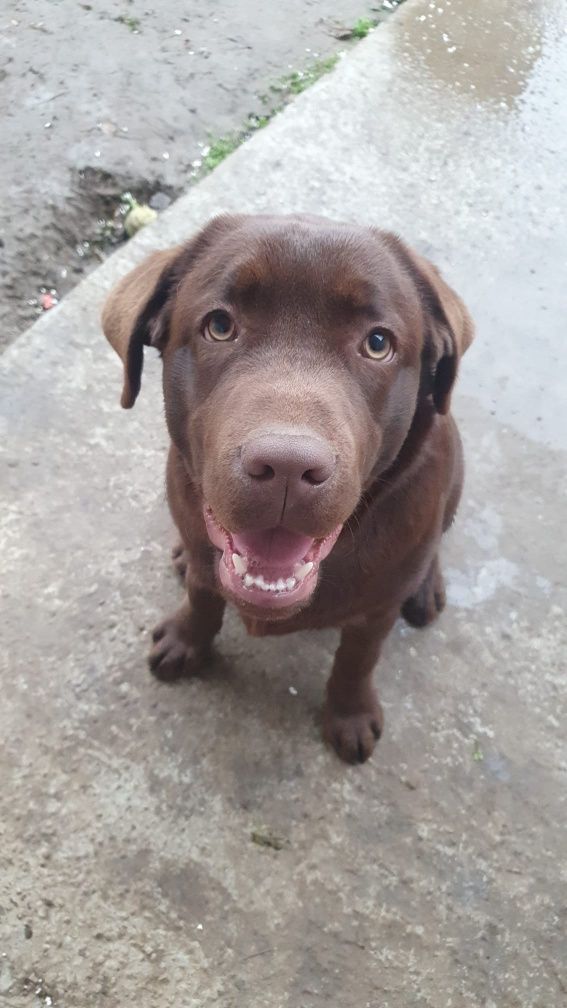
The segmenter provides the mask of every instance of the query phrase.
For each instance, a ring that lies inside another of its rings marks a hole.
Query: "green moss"
[[[203,156],[200,174],[206,174],[213,170],[246,140],[256,132],[266,126],[277,110],[264,115],[250,115],[244,126],[239,130],[225,136],[212,139],[210,145]]]
[[[294,70],[269,86],[269,94],[259,95],[260,101],[268,108],[264,115],[250,115],[242,127],[230,134],[212,139],[201,160],[194,162],[193,178],[199,178],[213,170],[258,130],[264,127],[296,96],[302,93],[324,76],[332,71],[340,59],[340,54],[336,53],[327,57],[315,60],[303,69]],[[388,5],[382,9],[381,17],[363,17],[356,22],[346,37],[355,40],[362,39],[404,0],[388,0]],[[126,23],[136,19],[116,18]]]
[[[277,851],[281,850],[289,843],[286,839],[276,834],[266,827],[263,827],[252,831],[250,837],[253,843],[259,846],[271,848]]]
[[[139,18],[127,15],[118,15],[114,20],[120,23],[125,25],[131,32],[135,33],[139,33],[141,25],[141,22]]]
[[[358,39],[362,39],[366,37],[372,29],[376,27],[378,23],[377,19],[373,18],[361,18],[353,25],[351,32],[351,38]]]
[[[339,60],[339,55],[335,54],[323,60],[316,61],[302,71],[294,71],[269,87],[271,92],[278,95],[279,99],[269,111],[261,115],[250,115],[242,128],[228,135],[212,139],[210,145],[203,157],[198,175],[206,174],[213,170],[245,141],[260,129],[264,128],[279,111],[295,96],[305,90],[323,76],[331,71]],[[261,99],[264,104],[275,101],[264,94]]]
[[[288,75],[283,77],[279,82],[273,85],[271,89],[276,93],[291,95],[296,95],[301,93],[311,86],[323,76],[330,72],[336,65],[340,57],[337,53],[326,58],[315,61],[304,70],[297,70]]]
[[[241,144],[242,138],[238,133],[231,136],[217,138],[212,142],[207,152],[203,157],[202,168],[204,172],[210,172],[215,168]]]

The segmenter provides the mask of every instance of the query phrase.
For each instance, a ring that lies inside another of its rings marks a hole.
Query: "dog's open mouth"
[[[219,575],[222,586],[235,600],[258,608],[276,610],[294,606],[305,602],[313,592],[317,582],[320,564],[331,551],[342,529],[342,523],[322,539],[311,538],[288,530],[280,526],[268,530],[231,533],[216,520],[210,508],[205,511],[205,521],[210,540],[222,553],[219,564]]]

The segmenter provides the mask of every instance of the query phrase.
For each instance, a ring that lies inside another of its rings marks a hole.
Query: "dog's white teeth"
[[[296,566],[294,570],[295,577],[301,582],[314,568],[314,563],[309,561],[303,564]]]
[[[235,569],[238,574],[242,576],[246,574],[247,570],[247,566],[246,562],[243,557],[236,553],[232,553],[232,561]]]
[[[242,579],[246,588],[256,587],[263,591],[278,592],[291,591],[296,588],[297,584],[302,582],[314,568],[315,564],[311,560],[294,566],[294,576],[285,579],[281,577],[272,582],[266,581],[263,574],[256,575],[249,573],[247,560],[237,552],[233,552],[231,556],[232,564],[235,571]]]
[[[264,591],[275,592],[291,591],[297,586],[297,580],[294,576],[287,579],[280,578],[276,581],[272,582],[267,582],[262,574],[255,576],[247,572],[243,576],[243,582],[246,588],[256,587]],[[236,562],[234,567],[238,570]]]

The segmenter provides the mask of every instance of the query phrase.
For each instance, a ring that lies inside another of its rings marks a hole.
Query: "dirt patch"
[[[179,192],[177,187],[164,185],[141,178],[135,179],[88,166],[70,174],[69,192],[61,207],[53,205],[50,214],[46,214],[44,224],[21,234],[15,219],[7,226],[15,231],[6,241],[22,248],[11,271],[2,276],[3,304],[0,310],[0,320],[5,311],[10,320],[0,342],[9,342],[11,326],[15,328],[14,336],[42,312],[43,295],[48,291],[57,302],[87,273],[127,238],[123,225],[128,207],[127,194],[141,202],[157,201],[159,209],[164,209]]]
[[[75,4],[72,0],[15,0],[0,22],[0,88],[5,141],[0,159],[0,188],[6,197],[0,210],[0,347],[13,339],[41,313],[42,291],[54,291],[59,299],[123,238],[121,219],[125,191],[144,202],[150,200],[158,211],[237,144],[248,126],[260,127],[287,95],[301,91],[319,75],[316,68],[366,33],[372,22],[388,15],[396,6],[395,0],[370,6],[360,0],[282,0],[276,5],[258,5],[249,0],[220,0],[213,7],[170,0],[150,10],[127,0]]]

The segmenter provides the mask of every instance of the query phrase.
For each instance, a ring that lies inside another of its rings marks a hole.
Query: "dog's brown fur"
[[[162,355],[166,418],[172,442],[167,467],[168,499],[181,539],[175,562],[185,573],[188,601],[156,630],[149,664],[158,676],[171,679],[195,669],[208,658],[213,637],[220,630],[225,602],[217,579],[218,552],[209,541],[202,512],[205,503],[226,529],[269,528],[281,521],[292,531],[321,538],[342,521],[345,525],[330,555],[323,561],[318,585],[305,608],[274,613],[241,606],[241,616],[251,635],[280,634],[312,628],[341,627],[342,635],[327,688],[323,734],[344,760],[361,762],[369,756],[382,729],[382,711],[370,680],[382,643],[400,613],[413,625],[426,626],[444,607],[444,588],[437,555],[441,536],[453,519],[462,489],[463,463],[458,429],[448,411],[459,360],[473,338],[472,324],[465,307],[432,265],[389,233],[304,217],[237,216],[217,217],[186,245],[156,253],[122,280],[108,298],[103,315],[104,332],[124,363],[123,407],[132,407],[140,387],[144,344],[156,346]],[[309,496],[283,503],[267,482],[242,479],[240,448],[258,429],[300,438],[312,435],[332,448],[337,463],[332,477]],[[203,338],[203,320],[214,310],[226,309],[237,324],[238,340],[217,344]],[[395,356],[390,362],[365,359],[360,349],[368,330],[377,326],[394,335]]]

